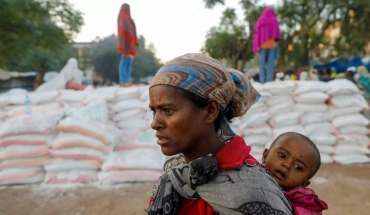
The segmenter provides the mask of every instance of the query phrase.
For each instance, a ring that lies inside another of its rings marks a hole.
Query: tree
[[[132,77],[137,81],[141,78],[143,78],[149,76],[154,76],[160,67],[161,66],[158,59],[156,58],[155,53],[155,49],[154,44],[149,44],[147,47],[146,42],[144,36],[140,35],[139,40],[139,46],[138,55],[135,59],[133,63],[132,73]]]
[[[370,1],[366,0],[282,0],[276,9],[280,22],[283,38],[279,45],[279,64],[282,65],[293,63],[297,65],[307,65],[312,58],[323,58],[322,49],[328,53],[326,59],[344,54],[356,54],[361,55],[365,54],[365,48],[369,42],[367,35],[370,29],[370,27],[367,23],[370,17]],[[257,6],[257,1],[247,0],[240,0],[241,4],[246,16],[245,20],[249,26],[248,33],[253,32],[257,19],[262,13],[261,6]],[[211,8],[217,4],[224,4],[226,0],[204,0],[207,7]],[[338,31],[339,35],[333,35],[333,31]],[[249,33],[249,40],[251,38]]]
[[[245,11],[245,18],[241,23],[237,16],[234,9],[228,8],[224,11],[220,23],[218,27],[212,27],[207,34],[205,45],[202,49],[202,52],[208,53],[213,57],[217,59],[222,59],[226,60],[227,65],[234,68],[244,68],[246,62],[254,57],[252,50],[254,24],[258,18],[261,7],[257,6],[254,1],[242,1],[243,7],[247,8]],[[224,4],[224,1],[218,0],[206,0],[205,2],[207,7],[211,8],[218,3]],[[246,29],[248,25],[248,32]]]
[[[117,83],[119,82],[119,76],[118,71],[119,69],[120,55],[117,51],[117,38],[115,34],[110,36],[102,39],[96,43],[93,47],[91,51],[91,60],[94,67],[95,72],[100,75],[105,79],[109,79]],[[146,45],[145,37],[141,36],[139,38],[139,48],[137,57],[134,59],[132,69],[132,78],[137,82],[141,78],[147,77],[156,73],[160,66],[158,60],[155,56],[155,49],[153,44]]]
[[[370,1],[354,0],[289,0],[284,0],[282,5],[278,10],[284,34],[283,45],[281,49],[282,54],[289,57],[280,62],[285,63],[291,61],[297,64],[302,64],[307,65],[310,59],[321,56],[320,50],[324,49],[328,51],[327,59],[328,58],[344,54],[364,54],[364,47],[369,41],[365,36],[370,29],[366,22],[370,17],[368,9],[370,6]],[[337,29],[338,35],[332,34]]]
[[[70,44],[75,34],[79,32],[83,24],[83,20],[81,12],[75,10],[68,0],[0,0],[0,52],[2,53],[0,59],[0,67],[10,70],[18,70],[23,71],[36,70],[37,76],[35,86],[41,84],[45,72],[53,68],[59,70],[66,62],[63,58],[71,57],[72,51]]]

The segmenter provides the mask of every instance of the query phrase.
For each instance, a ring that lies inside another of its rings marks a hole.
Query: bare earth
[[[152,192],[152,183],[137,183],[124,185],[110,186],[64,185],[42,185],[26,186],[6,187],[0,188],[0,215],[126,215],[143,214],[149,198]],[[321,198],[327,202],[329,206],[329,210],[323,214],[328,215],[360,215],[370,214],[370,165],[357,165],[343,166],[331,164],[329,165],[323,165],[313,181],[311,186]]]

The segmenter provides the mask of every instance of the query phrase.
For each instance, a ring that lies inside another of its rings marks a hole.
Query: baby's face
[[[300,137],[296,135],[287,134],[280,137],[275,144],[272,149],[264,151],[263,157],[263,162],[265,165],[265,167],[274,178],[281,187],[285,189],[288,189],[300,186],[305,187],[309,185],[309,178],[314,169],[316,164],[317,156],[314,149]]]

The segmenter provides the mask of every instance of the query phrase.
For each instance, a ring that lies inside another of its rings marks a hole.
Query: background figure
[[[345,77],[346,79],[351,81],[352,82],[356,84],[356,82],[354,78],[354,76],[356,72],[356,67],[351,67],[347,68],[347,69],[345,73]]]
[[[319,81],[318,71],[315,69],[310,69],[309,74],[310,80],[315,81]]]
[[[319,71],[319,80],[324,82],[328,82],[334,79],[332,77],[332,72],[330,68],[325,68],[320,70]]]
[[[118,18],[118,51],[120,52],[121,56],[119,67],[119,81],[121,86],[129,86],[131,83],[131,70],[133,58],[137,56],[139,42],[138,41],[136,31],[136,27],[134,22],[131,17],[130,12],[130,7],[128,4],[124,3],[121,8]]]
[[[307,71],[302,71],[299,76],[299,80],[302,81],[307,81],[309,76]]]
[[[277,41],[281,40],[281,34],[278,20],[276,16],[273,8],[267,7],[264,11],[262,15],[258,20],[255,29],[254,34],[253,51],[255,54],[259,53],[260,69],[259,78],[261,83],[264,83],[272,81],[275,67],[275,61],[277,58],[278,49],[277,45]]]
[[[364,92],[364,97],[368,100],[370,100],[370,75],[368,71],[365,66],[359,66],[357,69],[357,73],[359,77],[358,81],[358,85]]]

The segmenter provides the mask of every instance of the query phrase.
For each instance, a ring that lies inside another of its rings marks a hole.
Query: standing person
[[[259,77],[261,83],[265,83],[268,82],[273,81],[273,76],[275,68],[275,60],[277,59],[278,47],[278,41],[281,40],[281,34],[278,20],[272,7],[267,7],[264,11],[261,17],[260,16],[255,27],[254,34],[253,51],[255,54],[259,53],[260,70]]]
[[[277,215],[292,214],[290,203],[274,179],[269,175],[265,169],[259,166],[257,161],[250,155],[251,147],[246,145],[245,141],[230,129],[229,123],[233,118],[242,116],[258,100],[259,95],[245,76],[237,70],[228,70],[218,61],[203,54],[186,54],[167,63],[157,72],[150,85],[150,107],[154,115],[151,127],[156,131],[157,143],[165,155],[170,156],[164,166],[164,173],[161,177],[150,201],[150,205],[146,212],[150,215],[158,215],[162,214],[171,215],[208,215],[225,214],[230,215],[253,214],[272,214]]]
[[[370,98],[370,75],[368,71],[365,66],[359,66],[357,69],[357,73],[359,77],[357,82],[359,87],[364,91],[364,96],[369,102]]]
[[[317,70],[312,68],[312,69],[309,70],[309,74],[310,80],[315,81],[319,81],[318,71]]]
[[[133,58],[137,56],[138,50],[138,46],[139,44],[136,32],[136,27],[130,13],[130,6],[125,2],[121,7],[118,17],[118,50],[121,55],[119,67],[119,80],[121,86],[131,86],[131,70]]]

